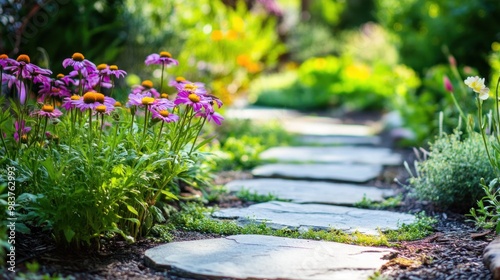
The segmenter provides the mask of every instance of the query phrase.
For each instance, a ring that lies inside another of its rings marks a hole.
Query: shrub
[[[484,190],[479,184],[481,177],[488,181],[495,177],[494,171],[490,165],[485,151],[483,146],[483,141],[481,135],[477,133],[473,133],[463,140],[460,139],[460,132],[448,135],[444,135],[436,139],[430,146],[427,159],[416,164],[416,171],[415,177],[410,178],[409,183],[414,194],[418,199],[431,201],[438,207],[444,209],[452,209],[463,213],[469,209],[474,203],[484,195]]]

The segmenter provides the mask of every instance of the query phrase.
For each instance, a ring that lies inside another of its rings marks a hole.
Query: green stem
[[[190,156],[193,151],[194,148],[196,144],[196,142],[206,121],[206,117],[204,117],[202,122],[197,133],[196,134],[196,135],[191,148],[189,153],[188,156]]]
[[[8,149],[5,142],[3,135],[3,131],[1,129],[0,132],[0,138],[4,147],[8,158],[10,158],[9,150]]]
[[[158,133],[155,137],[156,137],[155,141],[153,142],[155,142],[155,146],[154,150],[156,150],[158,145],[159,145],[159,143],[161,136],[160,138],[162,131],[163,127],[165,122],[163,121],[162,121],[159,132]]]
[[[499,175],[500,175],[498,168],[490,154],[486,137],[482,121],[482,102],[479,97],[477,97],[478,113],[478,121],[479,127],[483,141],[485,148],[490,164],[495,170],[497,177],[500,177]]]
[[[455,105],[458,110],[461,117],[464,121],[466,123],[468,132],[470,133],[472,130],[472,129],[469,124],[468,125],[467,119],[459,104],[454,95],[452,91],[450,94]]]
[[[146,133],[148,122],[148,117],[149,119],[148,114],[149,116],[148,111],[149,113],[148,106],[150,105],[146,105],[145,108],[145,118],[143,132],[143,143],[145,140]]]
[[[497,142],[500,142],[499,136],[500,134],[500,127],[499,129],[500,121],[500,117],[499,100],[499,95],[498,90],[500,83],[500,75],[497,81],[495,93],[495,102],[496,120],[494,120],[494,129],[497,131],[494,134],[496,138]]]
[[[160,87],[160,96],[163,92],[163,84],[164,70],[165,64],[163,61],[162,66],[161,74]]]

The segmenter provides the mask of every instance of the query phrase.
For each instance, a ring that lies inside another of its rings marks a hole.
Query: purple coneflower
[[[167,66],[172,65],[178,65],[178,61],[172,58],[172,56],[169,52],[163,51],[159,54],[154,53],[146,57],[145,64],[148,65],[155,64]]]
[[[200,117],[204,117],[209,122],[213,122],[218,125],[221,125],[224,118],[223,116],[216,112],[201,112],[201,111],[197,113],[196,116]]]
[[[60,117],[62,114],[62,112],[51,105],[49,104],[44,104],[41,109],[34,112],[34,114],[51,119]]]
[[[171,113],[167,110],[151,110],[153,119],[159,119],[164,122],[171,123],[169,122],[174,122],[179,120],[179,116],[175,114]]]
[[[106,105],[106,107],[114,107],[115,102],[117,101],[113,99],[113,98],[105,96],[101,93],[95,92],[88,92],[83,95],[83,97],[77,100],[71,100],[72,104],[77,108],[81,110],[82,112],[88,110],[95,110],[97,106],[102,105]]]
[[[205,107],[210,106],[210,101],[206,97],[202,95],[198,95],[189,91],[182,91],[178,93],[177,97],[174,102],[175,105],[184,104],[185,104],[192,107],[195,111],[199,111],[203,108],[207,108]]]
[[[88,60],[84,58],[83,54],[77,52],[73,54],[71,58],[68,58],[64,60],[62,64],[64,68],[67,68],[68,66],[72,66],[74,70],[86,77],[90,74],[95,72],[96,70],[97,72],[96,66],[95,64]]]
[[[158,98],[160,97],[160,93],[154,88],[153,89],[153,85],[152,81],[148,80],[144,80],[141,84],[142,85],[135,86],[132,90],[132,94],[139,94],[150,93],[150,96],[152,96],[156,98]]]
[[[13,135],[16,142],[19,142],[20,138],[19,132],[20,134],[21,132],[21,137],[25,135],[31,131],[31,127],[29,127],[25,126],[25,121],[23,120],[19,122],[17,120],[14,124],[15,130],[14,135]]]

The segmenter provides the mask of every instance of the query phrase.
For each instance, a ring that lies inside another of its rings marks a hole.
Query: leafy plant
[[[9,78],[9,86],[14,95],[2,104],[7,109],[0,116],[1,153],[2,158],[0,175],[2,180],[8,177],[6,165],[16,169],[16,195],[22,220],[49,229],[59,244],[76,247],[95,244],[99,246],[100,238],[108,234],[118,234],[129,242],[145,235],[156,222],[163,222],[168,211],[164,203],[178,199],[181,184],[193,183],[198,172],[199,149],[212,139],[200,138],[204,125],[211,122],[221,124],[223,117],[214,110],[223,105],[219,98],[208,94],[203,84],[182,80],[174,85],[178,93],[172,100],[157,91],[149,79],[132,88],[126,107],[112,97],[114,89],[114,80],[127,74],[113,65],[103,64],[96,66],[79,52],[70,57],[64,60],[63,66],[73,68],[69,75],[50,78],[51,71],[31,63],[28,55],[20,55],[15,61],[2,54],[0,58],[0,74],[4,80]],[[179,63],[166,51],[146,57],[146,65],[161,65],[162,71],[166,66]]]
[[[471,133],[466,139],[461,139],[461,133],[457,132],[456,133],[437,137],[435,141],[430,144],[429,151],[425,151],[425,160],[415,163],[415,173],[411,172],[412,177],[409,180],[410,189],[415,197],[421,200],[427,200],[432,202],[437,206],[443,209],[453,209],[462,213],[466,211],[480,198],[485,194],[479,183],[479,179],[484,178],[489,181],[495,177],[495,173],[489,164],[488,158],[484,149],[482,146],[483,140],[480,134],[476,133]]]
[[[292,137],[289,133],[285,131],[277,121],[272,121],[264,123],[259,123],[254,121],[236,119],[227,121],[216,129],[219,141],[207,146],[208,151],[213,154],[212,158],[214,162],[212,166],[213,170],[247,170],[253,168],[262,162],[259,157],[260,153],[271,147],[281,145],[288,145],[293,142]]]

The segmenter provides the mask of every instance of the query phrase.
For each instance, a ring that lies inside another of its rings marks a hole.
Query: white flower
[[[485,86],[485,79],[477,76],[472,77],[472,75],[465,80],[464,81],[465,84],[469,87],[475,92],[479,94],[479,99],[484,100],[488,99],[489,95],[489,88]]]
[[[488,87],[484,87],[483,90],[482,88],[479,94],[479,98],[482,100],[485,100],[489,98],[489,93],[490,89]]]

